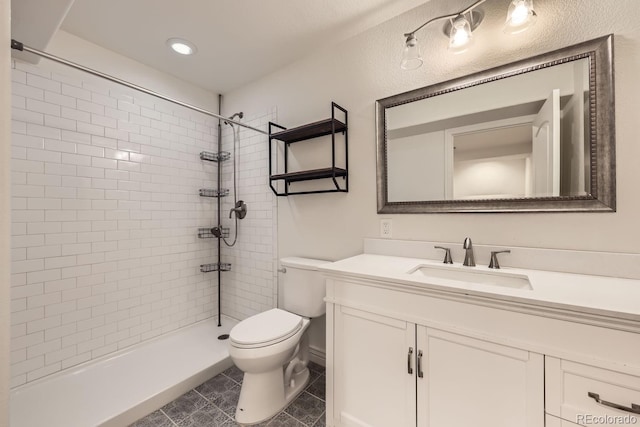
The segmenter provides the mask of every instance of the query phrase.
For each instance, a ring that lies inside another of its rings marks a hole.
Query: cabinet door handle
[[[422,358],[423,354],[422,350],[419,350],[418,352],[417,361],[418,378],[423,378],[422,362]]]
[[[591,392],[588,392],[588,396],[594,399],[598,404],[620,410],[636,414],[640,414],[640,405],[632,403],[630,408],[628,407],[607,401],[601,400],[599,394]]]
[[[407,361],[407,370],[409,375],[413,374],[412,362],[413,348],[411,347],[409,347]]]

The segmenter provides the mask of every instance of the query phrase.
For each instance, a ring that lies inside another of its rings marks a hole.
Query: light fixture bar
[[[404,34],[405,38],[415,34],[418,31],[431,23],[447,19],[452,19],[458,16],[463,15],[471,11],[478,6],[487,0],[479,0],[474,3],[465,9],[459,12],[441,16],[429,20],[411,32]]]
[[[400,65],[401,69],[410,70],[419,68],[423,63],[417,38],[415,37],[415,33],[429,24],[437,21],[448,20],[450,21],[451,34],[449,34],[450,40],[450,49],[456,53],[463,52],[472,40],[471,32],[473,31],[469,22],[464,15],[469,13],[473,15],[473,10],[487,0],[478,0],[461,11],[437,17],[429,20],[411,32],[403,34],[406,38],[405,44]],[[478,25],[481,20],[482,14],[480,17],[474,27]],[[460,24],[454,28],[454,23]],[[474,17],[470,16],[472,22]]]

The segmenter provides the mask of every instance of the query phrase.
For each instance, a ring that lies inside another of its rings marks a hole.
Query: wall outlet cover
[[[390,219],[381,219],[380,222],[380,236],[383,238],[392,238],[392,220]]]

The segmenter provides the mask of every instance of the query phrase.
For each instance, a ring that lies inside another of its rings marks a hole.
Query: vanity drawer
[[[640,425],[640,413],[635,413],[630,411],[640,412],[640,377],[610,370],[551,357],[545,357],[545,409],[548,414],[585,426],[597,424],[603,426]],[[628,411],[611,407],[613,403],[629,409]],[[601,403],[596,402],[596,398],[601,399]]]

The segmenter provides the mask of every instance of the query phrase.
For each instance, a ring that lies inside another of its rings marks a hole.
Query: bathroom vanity
[[[323,267],[327,280],[327,421],[329,426],[430,427],[566,427],[580,425],[640,425],[640,338],[640,280],[514,268],[494,270],[483,267],[446,266],[435,260],[364,253]]]

